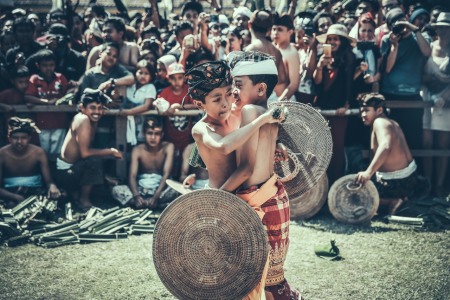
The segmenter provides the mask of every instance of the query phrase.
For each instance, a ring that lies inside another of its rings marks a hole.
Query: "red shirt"
[[[68,82],[64,75],[58,73],[54,73],[54,77],[52,81],[48,82],[39,75],[35,74],[30,77],[30,83],[27,89],[26,94],[49,100],[60,98],[66,94],[68,86]],[[41,129],[50,129],[67,128],[69,125],[69,119],[66,113],[49,112],[47,113],[36,113],[36,125]]]
[[[164,118],[165,134],[165,140],[170,142],[174,144],[175,148],[181,153],[187,145],[193,142],[191,131],[193,126],[193,118],[186,116],[172,116]],[[172,86],[170,86],[162,90],[159,96],[167,100],[171,105],[177,103],[181,104],[186,95],[184,104],[193,104],[192,99],[187,95],[188,91],[188,86],[189,85],[185,84],[182,91],[180,95],[176,95],[174,94]]]

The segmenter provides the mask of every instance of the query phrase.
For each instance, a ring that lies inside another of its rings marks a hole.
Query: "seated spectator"
[[[120,51],[119,61],[124,67],[131,71],[135,72],[135,67],[138,61],[139,52],[139,48],[135,42],[127,42],[124,37],[126,29],[124,21],[120,18],[116,17],[109,17],[105,22],[102,29],[103,35],[103,40],[106,42],[113,42],[119,44],[119,53]],[[87,61],[87,65],[86,69],[88,70],[96,65],[102,51],[101,46],[97,46],[90,51]]]
[[[132,151],[129,178],[129,187],[132,193],[133,198],[131,204],[138,208],[154,208],[162,205],[164,201],[174,200],[167,197],[169,192],[165,192],[166,182],[172,172],[174,153],[174,146],[171,142],[163,141],[164,133],[163,126],[160,120],[152,117],[144,123],[143,129],[145,136],[145,143],[135,146]]]
[[[183,182],[184,185],[191,188],[195,190],[204,188],[208,186],[209,178],[208,171],[205,169],[198,166],[194,167],[195,166],[190,165],[190,159],[194,146],[195,148],[195,143],[190,143],[184,150],[182,154],[181,170],[180,177],[180,182]]]
[[[90,194],[94,185],[103,184],[103,171],[99,158],[108,158],[123,159],[122,153],[116,149],[112,148],[108,149],[96,149],[92,148],[92,143],[97,130],[98,123],[104,113],[105,105],[111,100],[99,90],[85,89],[81,98],[80,112],[73,119],[63,144],[61,151],[61,155],[57,160],[56,166],[57,166],[56,177],[59,185],[69,191],[72,198],[79,206],[83,210],[90,208],[92,204],[90,200]]]
[[[406,16],[400,8],[393,8],[386,14],[386,22],[389,29],[391,30],[389,34],[384,36],[382,40],[381,53],[383,57],[383,68],[381,69],[382,77],[380,92],[384,95],[387,101],[393,100],[402,101],[423,101],[420,92],[423,69],[426,59],[431,54],[431,50],[430,46],[421,33],[418,27],[406,21]],[[401,109],[392,109],[390,117],[394,120],[398,122],[404,133],[409,146],[413,149],[420,149],[422,146],[422,126],[423,108],[403,108]]]
[[[150,110],[151,106],[157,95],[156,90],[152,82],[154,81],[155,75],[155,71],[152,65],[145,60],[142,60],[137,64],[135,77],[137,82],[127,88],[125,101],[119,114],[121,116],[128,116],[127,137],[127,141],[133,145],[134,145],[139,141],[144,141],[144,136],[142,130],[145,116],[136,116],[149,110]]]
[[[416,164],[412,156],[402,130],[398,123],[388,117],[385,113],[385,99],[381,94],[364,94],[360,96],[361,115],[364,125],[372,127],[371,140],[371,147],[374,152],[372,161],[367,169],[358,173],[355,180],[359,184],[364,184],[368,181],[375,175],[374,181],[380,196],[380,205],[387,205],[389,214],[394,215],[398,209],[409,197],[413,195],[417,178]]]
[[[45,195],[50,198],[55,199],[59,198],[61,194],[59,190],[52,180],[46,155],[42,148],[34,145],[30,144],[31,135],[35,132],[39,133],[39,130],[31,119],[23,119],[14,117],[8,120],[8,135],[10,144],[0,148],[0,181],[2,184],[0,187],[0,199],[5,203],[8,208],[14,207],[28,197],[35,195]]]
[[[182,108],[182,102],[185,109],[194,109],[198,108],[193,103],[191,98],[187,96],[188,90],[188,86],[185,82],[184,73],[185,75],[185,69],[180,63],[175,63],[170,65],[168,71],[168,79],[171,85],[162,91],[159,96],[169,102],[171,107],[163,114],[167,116],[164,120],[165,135],[165,139],[175,145],[175,159],[174,178],[178,178],[178,174],[180,167],[178,164],[181,154],[186,146],[192,143],[193,139],[191,133],[194,117],[178,115],[174,115],[175,111]]]
[[[49,50],[42,50],[32,56],[36,62],[39,73],[31,76],[29,85],[26,92],[25,98],[28,103],[42,105],[55,105],[57,100],[65,95],[68,87],[67,79],[61,74],[55,72],[56,62],[56,56]],[[36,114],[36,122],[42,131],[39,137],[41,146],[53,161],[59,155],[69,121],[68,116],[64,113],[42,112]]]

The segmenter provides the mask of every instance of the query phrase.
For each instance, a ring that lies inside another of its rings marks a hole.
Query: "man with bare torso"
[[[0,148],[0,182],[2,183],[0,187],[0,199],[5,203],[6,207],[13,207],[21,202],[27,197],[44,192],[43,182],[48,190],[46,194],[48,198],[54,199],[59,198],[61,194],[59,190],[52,180],[46,154],[41,147],[29,144],[32,134],[39,131],[32,120],[28,119],[23,119],[16,117],[12,117],[8,122],[8,135],[10,144]]]
[[[78,204],[81,209],[87,209],[92,206],[89,196],[94,185],[103,183],[103,173],[101,163],[98,158],[112,157],[116,159],[122,159],[122,153],[116,149],[112,148],[108,149],[96,149],[92,148],[92,144],[97,128],[98,123],[104,113],[104,106],[111,100],[99,90],[85,89],[81,98],[81,111],[73,118],[72,123],[66,136],[61,151],[61,155],[57,160],[57,180],[60,185],[68,190],[75,201],[78,200]]]
[[[139,49],[136,43],[124,41],[125,28],[125,24],[121,18],[115,17],[111,17],[106,20],[102,30],[103,34],[103,38],[105,42],[114,42],[120,44],[120,55],[118,61],[122,65],[130,71],[133,72],[135,71],[139,56]],[[90,52],[88,57],[87,62],[86,70],[88,70],[96,65],[99,58],[102,49],[101,45],[93,48]]]
[[[269,11],[257,10],[253,14],[249,22],[249,28],[251,35],[251,44],[244,51],[259,51],[273,56],[278,70],[278,82],[274,90],[275,94],[270,97],[269,102],[275,100],[275,96],[281,96],[284,92],[289,83],[289,79],[284,66],[281,52],[269,41],[265,38],[268,32],[272,27],[272,16]]]
[[[394,214],[401,205],[414,193],[417,176],[417,166],[412,156],[401,128],[398,123],[388,118],[385,113],[385,98],[380,94],[371,93],[362,95],[359,98],[361,115],[364,125],[372,127],[371,142],[371,148],[374,154],[373,158],[368,168],[364,171],[358,173],[355,180],[359,184],[365,184],[373,175],[377,175],[374,181],[380,196],[380,204],[389,206],[389,214]]]

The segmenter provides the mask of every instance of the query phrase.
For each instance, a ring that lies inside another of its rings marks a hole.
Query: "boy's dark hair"
[[[44,49],[37,52],[37,53],[33,55],[34,59],[34,61],[38,64],[39,64],[44,61],[48,61],[52,60],[52,61],[56,62],[56,57],[54,53],[50,50],[46,49]]]
[[[145,133],[146,130],[149,129],[161,128],[163,131],[164,133],[164,129],[162,120],[159,118],[153,116],[151,117],[150,117],[144,122],[143,127],[143,132]]]
[[[194,30],[192,24],[188,21],[180,21],[174,28],[174,32],[177,37],[178,37],[181,32],[181,31],[186,30],[188,29],[193,31]]]
[[[142,68],[146,68],[148,71],[151,77],[150,82],[153,82],[156,77],[156,71],[153,65],[148,61],[144,59],[141,59],[136,65],[136,70]]]
[[[332,21],[332,23],[335,23],[335,19],[334,16],[328,13],[324,12],[321,12],[316,15],[315,16],[312,21],[313,25],[313,29],[315,33],[319,33],[319,27],[318,23],[319,19],[324,18],[330,18]]]
[[[19,67],[12,69],[9,73],[9,74],[12,80],[13,79],[27,77],[28,77],[31,75],[29,70],[28,67],[24,66],[19,66]]]
[[[89,103],[93,103],[94,102],[106,105],[107,104],[113,101],[106,94],[99,90],[95,90],[90,88],[86,88],[83,92],[80,101],[85,108]]]
[[[140,34],[141,39],[143,39],[146,34],[154,34],[157,38],[159,40],[161,39],[161,35],[160,31],[157,27],[150,25],[146,27],[145,27]]]
[[[30,31],[34,32],[35,28],[35,26],[33,22],[25,17],[20,17],[16,19],[15,18],[12,28],[13,33],[15,33],[18,28],[21,27],[29,27]]]
[[[288,30],[293,29],[294,29],[294,25],[293,21],[289,15],[285,15],[279,16],[280,15],[275,15],[274,20],[274,24],[272,25],[279,26],[283,26],[287,27]]]
[[[111,24],[116,30],[118,32],[124,32],[124,35],[126,30],[125,23],[122,18],[112,16],[114,17],[110,17],[105,21],[105,25],[107,24]]]
[[[106,42],[101,45],[101,52],[105,51],[108,47],[115,48],[118,52],[119,54],[120,52],[120,45],[118,43],[114,42]]]
[[[375,109],[382,108],[384,113],[387,113],[386,108],[386,102],[385,98],[382,94],[376,93],[362,93],[357,96],[357,100],[359,103],[360,107],[372,107]]]
[[[193,1],[188,1],[190,2],[185,2],[185,3],[182,8],[181,15],[183,17],[187,10],[195,10],[199,15],[202,11],[203,13],[203,7],[199,2]]]
[[[97,16],[102,18],[106,18],[108,15],[104,7],[104,6],[97,4],[92,4],[94,5],[90,5],[90,6],[92,10]]]
[[[230,62],[230,66],[232,69],[241,61],[253,61],[257,62],[266,60],[271,59],[275,61],[274,57],[268,54],[258,51],[251,51],[247,52],[241,52],[233,57],[232,61]],[[278,82],[278,75],[272,74],[261,74],[259,75],[247,75],[254,85],[261,83],[265,83],[267,86],[266,97],[269,97],[272,93],[275,87]]]

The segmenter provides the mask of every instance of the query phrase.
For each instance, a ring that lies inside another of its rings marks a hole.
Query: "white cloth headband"
[[[274,61],[275,60],[269,59],[257,62],[253,61],[241,61],[237,63],[231,71],[233,77],[239,76],[258,75],[278,75],[278,71]]]

